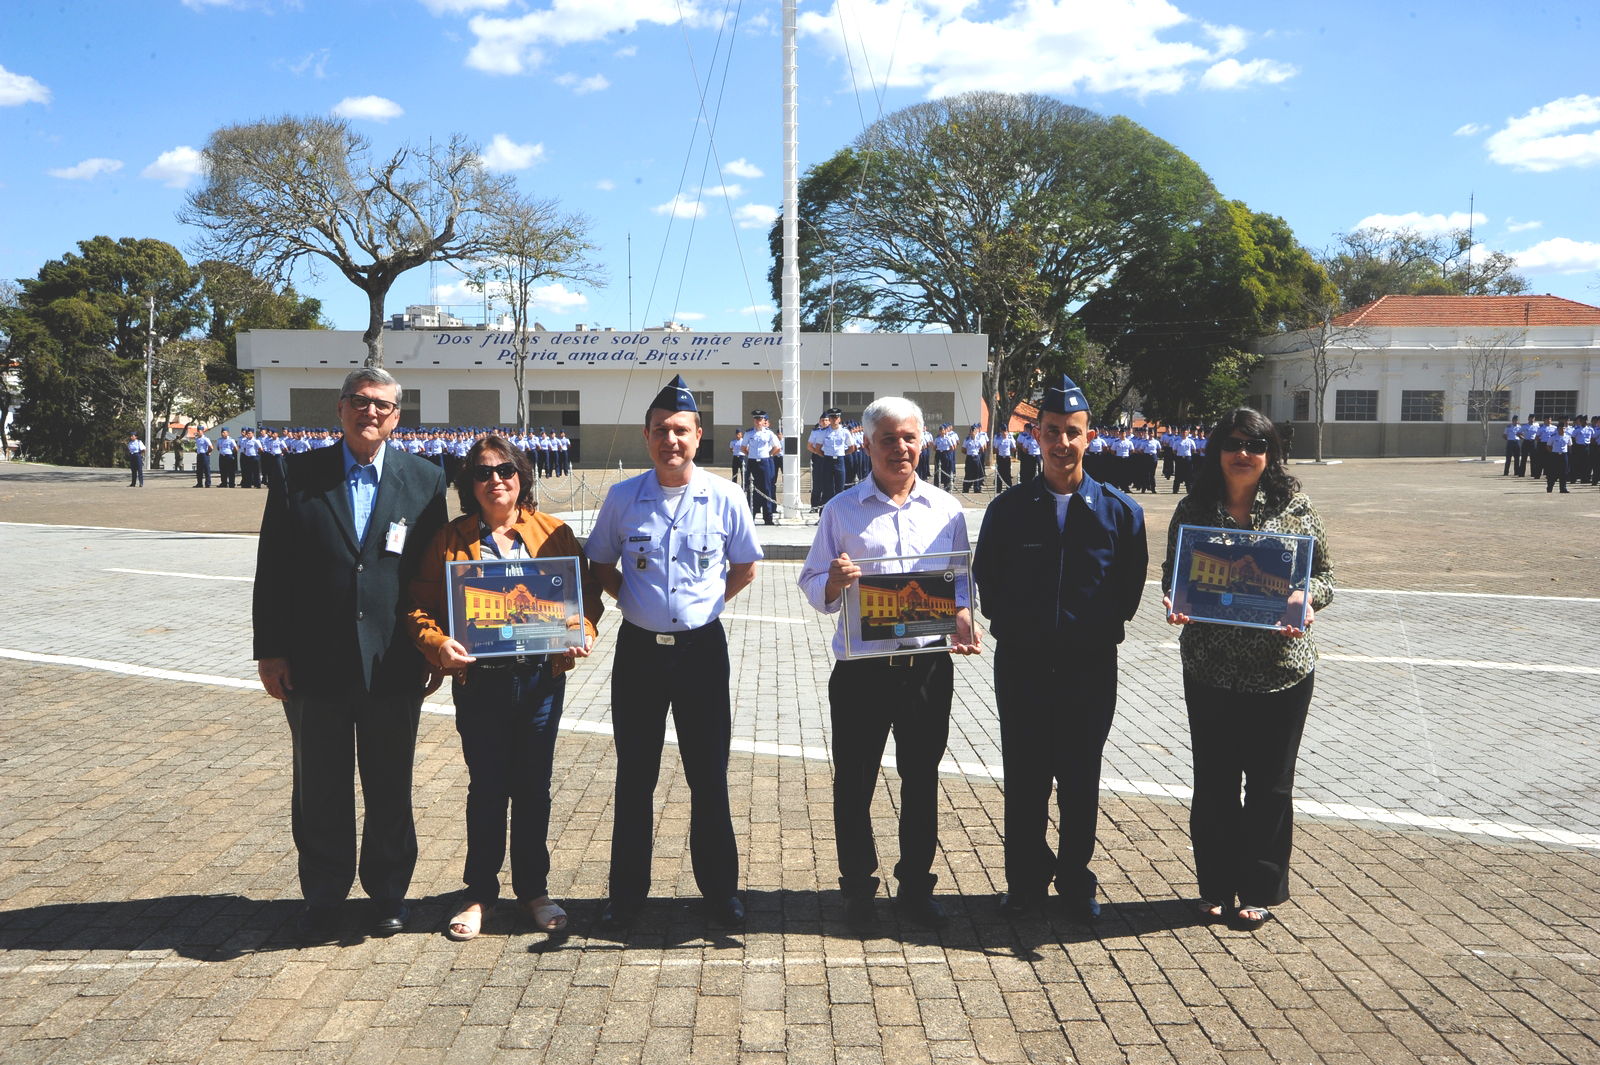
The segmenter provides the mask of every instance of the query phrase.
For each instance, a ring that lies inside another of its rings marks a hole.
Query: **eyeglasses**
[[[399,405],[395,402],[376,398],[360,394],[343,394],[341,398],[347,401],[358,411],[365,412],[370,409],[374,410],[381,416],[387,416],[397,410]]]
[[[1268,441],[1260,438],[1242,439],[1235,437],[1228,437],[1220,442],[1221,449],[1226,452],[1235,453],[1241,451],[1245,451],[1253,455],[1264,455],[1268,450]]]
[[[508,481],[517,475],[517,468],[512,462],[504,462],[497,465],[490,465],[482,464],[474,466],[473,475],[476,481],[487,483],[493,476],[497,476],[503,481]]]

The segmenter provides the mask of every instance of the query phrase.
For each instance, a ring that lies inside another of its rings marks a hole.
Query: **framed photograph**
[[[1273,630],[1286,623],[1296,628],[1304,628],[1315,539],[1309,536],[1236,529],[1180,525],[1173,573],[1172,610],[1197,621]],[[1290,599],[1295,592],[1302,593],[1299,601],[1291,606]]]
[[[970,551],[924,555],[854,559],[863,574],[846,590],[842,606],[846,657],[850,659],[901,655],[949,649],[957,629],[957,611],[971,604]]]
[[[485,657],[563,653],[584,643],[581,581],[578,557],[544,557],[528,559],[447,562],[446,585],[450,635],[464,646],[472,656]]]

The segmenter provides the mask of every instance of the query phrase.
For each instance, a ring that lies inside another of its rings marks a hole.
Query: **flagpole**
[[[797,0],[783,0],[783,206],[781,311],[783,383],[780,432],[783,439],[782,468],[783,472],[782,513],[786,519],[800,518],[800,450],[801,420],[799,374],[798,172],[797,137]]]

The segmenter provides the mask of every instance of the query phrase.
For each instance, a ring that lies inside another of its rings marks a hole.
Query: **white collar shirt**
[[[869,572],[908,572],[915,563],[895,562],[869,566],[870,559],[946,553],[964,554],[970,549],[963,506],[948,493],[918,478],[904,504],[896,506],[870,475],[858,485],[833,498],[825,509],[797,583],[813,607],[824,614],[840,613],[831,648],[837,659],[845,659],[844,614],[840,608],[850,589],[831,603],[825,601],[829,564],[843,553]],[[851,642],[855,650],[880,651],[938,643],[940,636]],[[970,607],[969,583],[964,560],[953,581],[957,607]],[[852,612],[859,622],[859,611]]]

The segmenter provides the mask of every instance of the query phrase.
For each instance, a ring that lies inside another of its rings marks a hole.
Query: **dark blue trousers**
[[[634,904],[649,895],[655,819],[653,797],[659,776],[667,715],[670,708],[691,801],[689,844],[695,880],[704,898],[721,901],[734,896],[738,881],[738,852],[731,819],[727,774],[731,735],[730,670],[725,632],[719,620],[689,632],[674,633],[674,644],[660,644],[655,634],[624,621],[619,629],[611,687],[614,739],[617,755],[615,808],[609,888],[612,900]]]
[[[1102,755],[1115,712],[1119,662],[1115,645],[1077,648],[1068,655],[1053,647],[1040,648],[1010,640],[997,643],[994,671],[1005,780],[1004,811],[1004,853],[1008,890],[1023,898],[1042,898],[1053,879],[1059,895],[1072,900],[1094,898],[1099,882],[1089,867],[1095,844]],[[1049,802],[1053,784],[1056,795],[1060,846],[1053,852],[1047,840]]]
[[[510,856],[513,893],[518,900],[532,900],[548,894],[550,797],[553,752],[563,708],[566,676],[551,678],[548,662],[519,667],[470,668],[465,682],[452,680],[456,724],[470,776],[466,807],[468,851],[463,875],[466,899],[492,906],[500,896],[499,872],[506,857],[508,808],[510,816]]]

